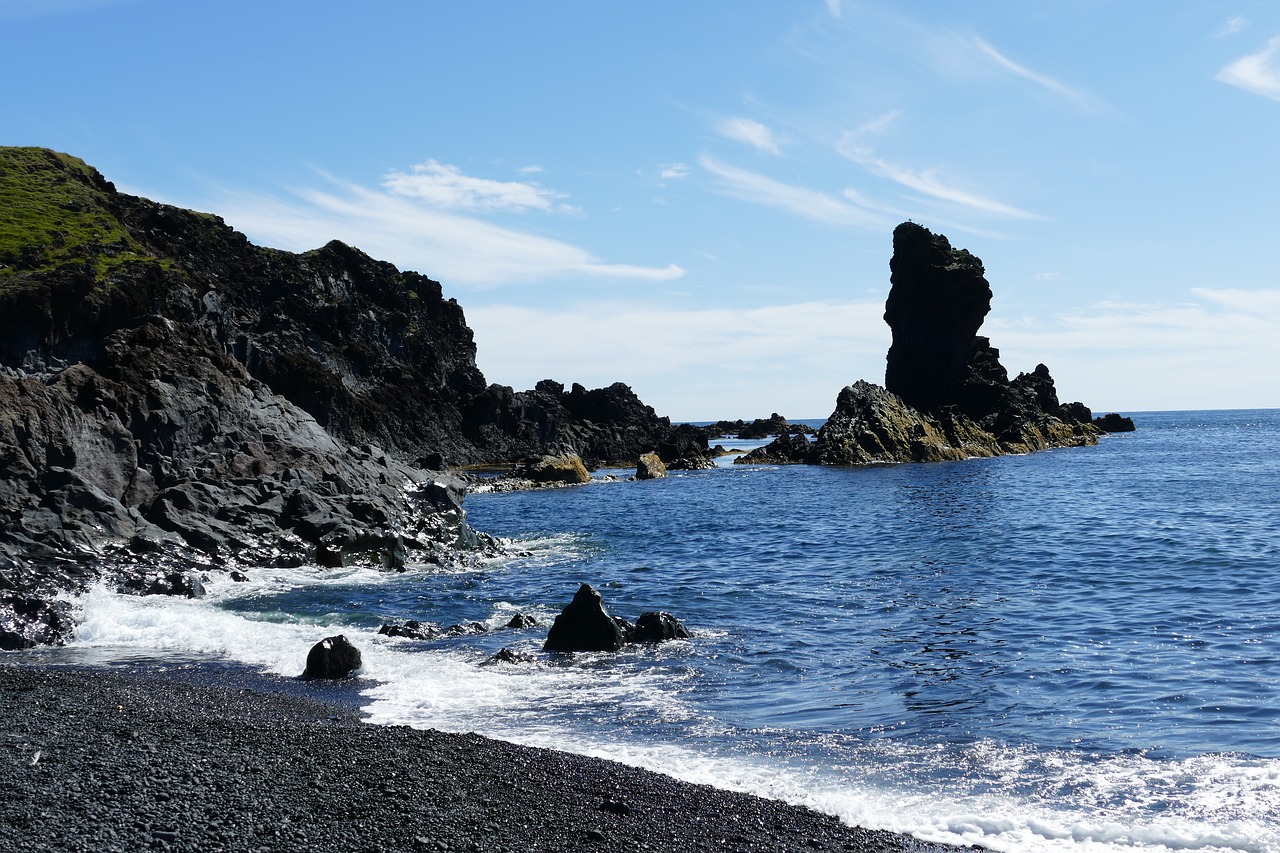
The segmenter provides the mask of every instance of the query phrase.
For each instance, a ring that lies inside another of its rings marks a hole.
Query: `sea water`
[[[506,540],[512,554],[467,570],[249,570],[249,583],[214,580],[210,597],[197,601],[125,597],[100,588],[79,601],[83,621],[71,650],[105,664],[124,658],[231,661],[296,676],[311,644],[332,633],[345,632],[365,653],[359,701],[371,722],[465,731],[620,760],[686,779],[801,803],[854,823],[1005,851],[1280,851],[1280,410],[1137,414],[1138,432],[1105,437],[1099,446],[953,463],[836,468],[728,465],[642,482],[601,480],[582,487],[466,498],[471,524]],[[670,610],[691,629],[694,639],[606,654],[540,655],[546,627],[583,581],[599,588],[611,613],[633,619],[644,610]],[[425,642],[379,636],[381,623],[412,618],[446,624],[479,621],[492,631]],[[485,665],[503,646],[534,653],[534,663]],[[518,611],[538,618],[540,628],[501,628]]]

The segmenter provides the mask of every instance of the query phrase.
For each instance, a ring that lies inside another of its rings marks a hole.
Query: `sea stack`
[[[1080,403],[1060,404],[1050,371],[1043,363],[1011,380],[990,340],[977,334],[991,306],[992,294],[981,259],[921,226],[907,221],[894,229],[889,293],[884,317],[892,331],[884,388],[861,380],[840,391],[834,411],[813,442],[780,439],[741,458],[739,462],[855,464],[957,460],[1096,443],[1103,430],[1093,422],[1091,410]]]
[[[974,351],[977,332],[990,309],[992,295],[981,260],[964,249],[953,249],[947,238],[909,221],[898,226],[893,233],[893,255],[890,261],[891,287],[883,317],[892,329],[892,343],[887,355],[885,388],[915,408],[926,411],[957,401],[969,376],[971,355]]]

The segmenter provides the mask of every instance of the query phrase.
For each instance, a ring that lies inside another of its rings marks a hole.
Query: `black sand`
[[[687,783],[612,762],[508,744],[475,736],[367,725],[331,691],[324,702],[272,690],[273,680],[247,677],[230,687],[100,670],[0,666],[0,850],[394,851],[747,850],[955,851],[889,833],[847,827],[834,818],[778,802]]]

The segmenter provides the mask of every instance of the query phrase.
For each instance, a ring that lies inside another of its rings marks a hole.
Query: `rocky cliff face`
[[[334,242],[302,255],[254,246],[220,219],[123,194],[83,161],[42,149],[0,147],[0,637],[3,647],[56,639],[66,620],[50,609],[49,590],[72,588],[108,570],[137,575],[143,563],[158,568],[367,561],[391,567],[461,558],[488,541],[467,527],[461,510],[462,484],[437,470],[452,465],[571,450],[590,460],[637,459],[672,431],[623,384],[596,391],[545,383],[525,394],[487,384],[475,362],[475,346],[460,305],[443,296],[440,284]]]
[[[1080,403],[1061,405],[1049,370],[1043,363],[1011,380],[988,339],[977,334],[993,298],[980,259],[917,224],[906,222],[894,229],[891,286],[884,316],[894,335],[887,357],[885,388],[861,380],[839,392],[836,408],[814,441],[781,439],[738,460],[742,462],[805,462],[825,464],[938,461],[982,457],[1096,443],[1104,422],[1094,423],[1089,408]]]

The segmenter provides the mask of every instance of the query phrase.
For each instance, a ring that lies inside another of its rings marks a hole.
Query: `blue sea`
[[[801,803],[857,824],[1005,851],[1280,851],[1280,410],[1136,413],[1137,432],[1106,437],[1095,447],[951,463],[840,468],[723,465],[646,482],[601,480],[576,488],[467,497],[470,522],[507,542],[511,554],[465,570],[249,570],[250,583],[213,580],[210,597],[197,601],[130,598],[97,589],[79,601],[83,622],[70,653],[92,662],[216,659],[296,676],[311,643],[342,631],[365,652],[360,701],[370,721],[463,731],[621,760],[685,779]],[[670,610],[691,629],[694,639],[606,654],[540,655],[545,627],[584,581],[599,588],[611,613],[633,619],[644,610]],[[446,624],[479,620],[495,631],[428,642],[378,636],[381,623],[412,618]],[[537,653],[533,663],[485,666],[502,646]],[[516,611],[537,616],[542,628],[500,629]]]

